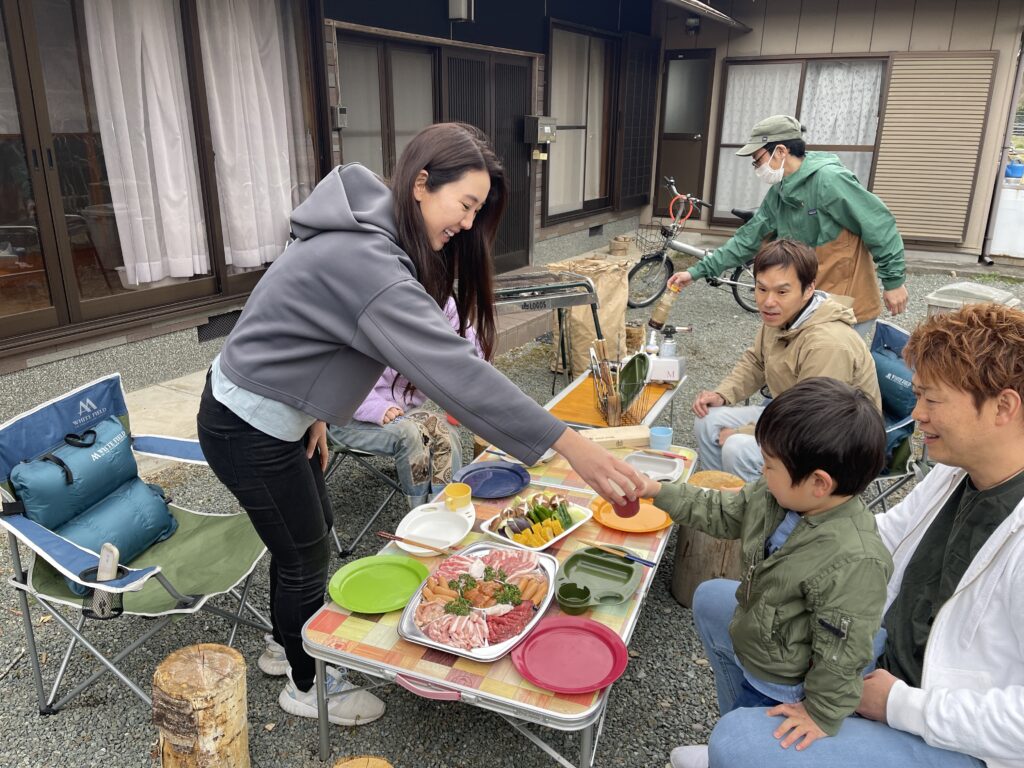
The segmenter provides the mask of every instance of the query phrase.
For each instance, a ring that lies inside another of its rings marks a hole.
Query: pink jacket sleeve
[[[376,424],[382,424],[384,415],[393,406],[406,411],[421,405],[426,401],[426,396],[418,389],[406,394],[407,379],[391,368],[386,368],[371,391],[354,413],[353,419]],[[458,332],[458,316],[456,302],[450,297],[443,309],[454,330]],[[482,357],[482,351],[477,342],[476,333],[472,327],[467,327],[464,337],[476,346],[477,355]]]

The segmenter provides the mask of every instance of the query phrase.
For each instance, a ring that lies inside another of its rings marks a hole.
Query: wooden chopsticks
[[[385,531],[378,531],[377,535],[382,538],[392,541],[401,542],[416,547],[429,550],[445,556],[450,556],[456,554],[455,549],[439,547],[412,539],[395,535],[395,534]]]
[[[628,561],[635,562],[648,567],[653,568],[657,565],[655,562],[645,559],[625,548],[615,548],[607,546],[589,540],[579,539],[583,544],[620,557]]]

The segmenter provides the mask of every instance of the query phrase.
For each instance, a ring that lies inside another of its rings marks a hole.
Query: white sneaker
[[[363,690],[351,691],[355,686],[348,681],[345,674],[328,666],[327,670],[326,691],[328,698],[328,718],[331,723],[347,726],[355,726],[369,723],[381,717],[385,710],[385,704],[373,694]],[[289,671],[287,684],[279,696],[279,704],[284,711],[290,714],[302,717],[317,718],[318,714],[315,685],[306,692],[299,691],[292,680]]]
[[[691,745],[678,747],[672,750],[670,757],[672,768],[709,768],[709,755],[707,745]]]
[[[259,669],[269,676],[282,676],[287,674],[290,667],[284,647],[273,639],[273,635],[268,633],[264,635],[266,644],[266,648],[259,658],[257,662]]]

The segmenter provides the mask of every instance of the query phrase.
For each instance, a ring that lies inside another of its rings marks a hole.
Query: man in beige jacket
[[[765,386],[772,399],[801,380],[824,375],[847,383],[866,393],[880,409],[881,402],[874,363],[864,341],[853,328],[857,320],[852,310],[827,294],[815,290],[818,262],[813,249],[794,240],[780,239],[764,245],[754,259],[755,296],[763,323],[752,346],[746,350],[729,375],[712,391],[700,391],[692,406],[701,465],[704,469],[725,470],[750,481],[760,476],[763,460],[752,433],[765,405],[735,406]]]

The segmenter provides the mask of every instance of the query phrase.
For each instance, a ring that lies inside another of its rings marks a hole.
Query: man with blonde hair
[[[903,353],[912,369],[917,402],[913,413],[932,460],[938,464],[896,508],[876,516],[878,530],[894,560],[883,624],[886,633],[876,669],[866,676],[857,718],[848,718],[835,736],[815,742],[805,753],[791,747],[793,739],[776,740],[789,729],[790,705],[734,710],[722,718],[712,733],[709,748],[681,747],[672,753],[674,767],[706,765],[729,768],[827,765],[836,768],[870,765],[879,768],[912,765],[1003,768],[1024,767],[1024,312],[1000,305],[974,303],[954,313],[931,316],[914,331]],[[700,630],[709,653],[722,653],[729,634],[707,619]]]

